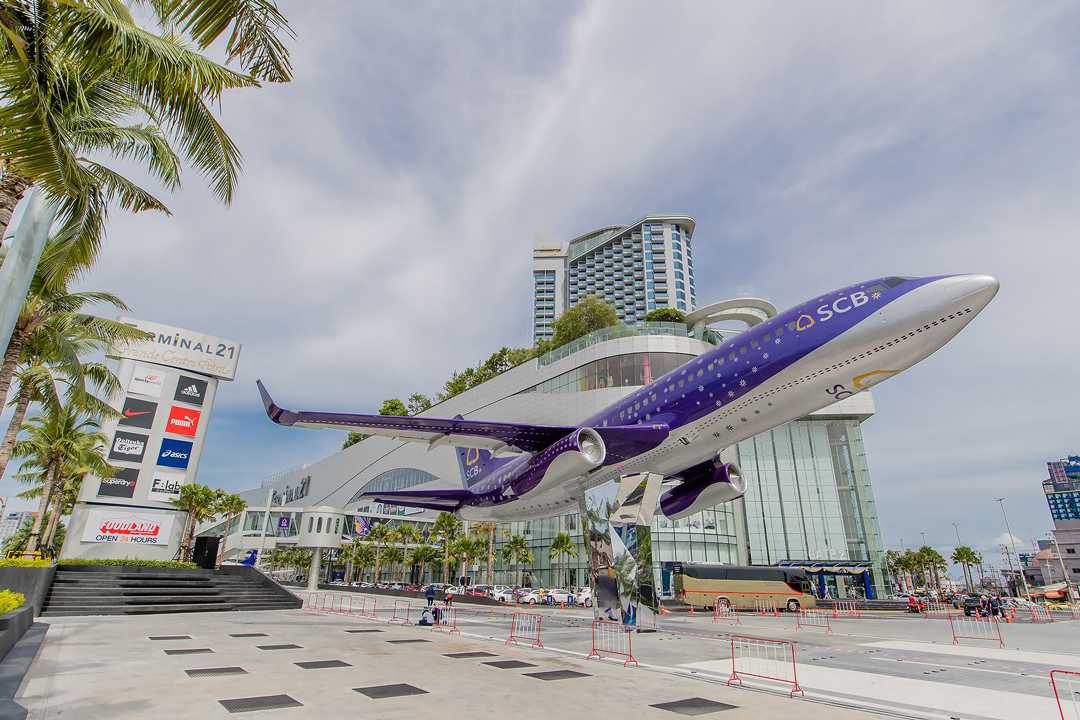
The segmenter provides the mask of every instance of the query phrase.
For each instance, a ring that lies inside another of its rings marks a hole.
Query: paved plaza
[[[1046,676],[1052,667],[1080,670],[1080,622],[1003,625],[1006,649],[987,643],[953,646],[947,621],[897,615],[832,620],[830,634],[819,628],[795,629],[792,617],[740,616],[738,624],[714,623],[709,615],[662,617],[660,632],[633,635],[633,653],[642,666],[624,668],[622,659],[585,660],[591,646],[590,612],[541,610],[543,649],[505,643],[510,624],[510,608],[458,607],[458,634],[389,623],[393,599],[376,598],[376,620],[343,613],[304,610],[50,619],[46,638],[16,698],[33,719],[212,718],[242,713],[247,717],[320,717],[345,711],[362,718],[495,717],[541,712],[544,717],[625,716],[652,718],[710,715],[720,718],[864,718],[871,717],[1045,719],[1058,717]],[[788,688],[748,677],[743,688],[729,687],[731,633],[796,641],[799,679],[807,697],[788,698]],[[356,593],[324,593],[312,600],[347,611]],[[412,620],[422,603],[412,602]]]

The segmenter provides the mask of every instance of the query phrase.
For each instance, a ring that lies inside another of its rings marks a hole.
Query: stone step
[[[121,605],[108,605],[94,606],[90,605],[76,606],[65,606],[61,608],[44,608],[40,617],[100,615],[124,615],[166,613],[200,612],[233,611],[235,608],[233,604],[166,604],[133,606]]]
[[[189,604],[211,604],[230,603],[231,601],[223,596],[146,596],[142,597],[84,597],[60,599],[49,598],[43,607],[47,609],[64,606],[95,605],[118,605]]]

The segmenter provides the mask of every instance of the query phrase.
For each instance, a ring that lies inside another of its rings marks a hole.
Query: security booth
[[[775,563],[776,567],[794,568],[804,570],[814,583],[817,597],[823,600],[826,596],[839,600],[841,585],[849,594],[854,587],[862,586],[864,597],[869,600],[875,599],[873,586],[872,563],[867,561],[842,560],[836,561],[790,560]]]

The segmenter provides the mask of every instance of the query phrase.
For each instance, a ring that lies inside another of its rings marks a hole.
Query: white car
[[[510,587],[504,587],[500,592],[493,592],[492,597],[496,600],[504,603],[513,604],[517,602],[518,594]]]
[[[500,599],[500,596],[504,594],[506,591],[510,590],[509,586],[499,585],[492,585],[487,595],[493,599]]]
[[[591,588],[585,587],[578,591],[578,592],[575,596],[575,603],[580,606],[587,607],[592,607],[593,603]]]
[[[558,588],[546,589],[542,596],[539,590],[534,590],[522,596],[519,601],[522,604],[534,605],[539,604],[550,603],[559,604],[563,603],[573,605],[574,603],[574,595],[567,590]]]

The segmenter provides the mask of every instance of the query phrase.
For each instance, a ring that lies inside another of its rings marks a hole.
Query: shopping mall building
[[[793,561],[841,566],[870,566],[875,595],[882,596],[887,585],[882,574],[883,548],[860,425],[874,414],[873,397],[865,391],[815,413],[742,442],[736,450],[748,487],[745,497],[674,522],[658,515],[652,537],[657,585],[670,593],[672,563],[689,561],[768,565]],[[633,322],[597,332],[516,367],[483,384],[431,407],[423,415],[571,426],[741,331],[774,315],[776,309],[764,299],[738,298],[691,310],[686,324]],[[331,506],[355,518],[349,530],[363,535],[372,524],[410,522],[424,528],[434,521],[434,511],[387,506],[360,498],[363,493],[378,490],[462,486],[455,449],[371,437],[319,461],[274,475],[259,487],[242,493],[250,509],[234,521],[226,543],[231,557],[246,549],[288,544],[296,532],[305,508]],[[525,537],[534,555],[533,564],[509,568],[496,559],[496,583],[544,585],[562,584],[568,571],[570,584],[580,587],[586,580],[581,524],[575,513],[508,524],[496,531],[499,545],[514,533]],[[647,226],[654,247],[660,247],[674,273],[673,234],[689,246],[693,223],[683,216],[649,216],[632,226],[612,226],[586,235],[590,253],[604,255],[604,234],[627,260],[617,269],[621,276],[641,274],[641,306],[656,307],[655,279],[646,281],[644,272],[656,273],[656,262],[645,269],[642,231]],[[553,537],[565,531],[579,542],[578,558],[552,560],[549,550]],[[638,306],[626,283],[618,291],[624,308]],[[827,579],[835,598],[842,572]],[[483,559],[469,573],[481,583]],[[560,297],[572,297],[566,287],[558,287]],[[220,524],[201,534],[221,534]],[[605,277],[589,278],[604,287]],[[269,527],[271,535],[263,539],[262,527]],[[679,301],[672,292],[670,306]]]

